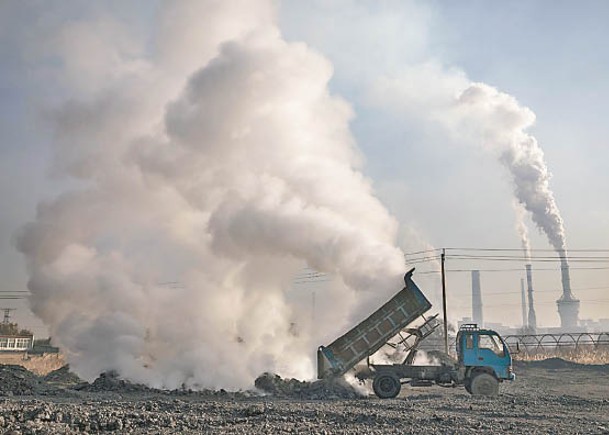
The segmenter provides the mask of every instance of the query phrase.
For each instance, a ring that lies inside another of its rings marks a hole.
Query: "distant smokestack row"
[[[522,327],[525,328],[527,327],[527,323],[526,302],[526,294],[525,290],[524,279],[521,279],[521,300],[522,320]]]
[[[578,318],[580,301],[574,297],[571,290],[569,266],[564,251],[561,254],[561,276],[563,293],[557,301],[558,310],[561,321],[561,328],[565,330],[572,330],[578,326]]]
[[[483,314],[482,301],[480,281],[480,270],[472,270],[471,277],[472,275],[472,321],[480,326],[483,326]]]
[[[528,318],[528,327],[532,330],[533,334],[536,330],[537,325],[536,320],[536,316],[534,306],[533,292],[532,275],[532,270],[531,264],[526,264],[526,277],[527,281],[528,301],[529,305]]]

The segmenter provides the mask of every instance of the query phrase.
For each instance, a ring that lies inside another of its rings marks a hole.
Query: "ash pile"
[[[173,390],[155,389],[142,384],[134,383],[121,378],[117,372],[113,371],[109,371],[101,374],[92,383],[82,382],[80,384],[69,387],[70,389],[91,393],[101,393],[106,392],[123,393],[149,393],[180,396],[185,395],[191,395],[206,398],[230,398],[235,399],[251,397],[253,395],[249,392],[227,392],[225,389],[215,390],[204,389],[200,390],[193,390],[185,387]]]
[[[140,393],[149,392],[154,390],[142,384],[133,383],[120,378],[117,372],[113,371],[109,371],[103,373],[91,383],[83,383],[73,388],[77,390],[89,392],[119,392]]]
[[[65,386],[75,385],[82,384],[83,380],[78,377],[77,375],[70,371],[69,365],[65,365],[51,372],[44,376],[44,381],[53,384],[57,384]]]
[[[296,379],[283,379],[278,375],[266,372],[259,376],[255,381],[255,387],[269,395],[279,398],[292,399],[315,400],[340,399],[356,399],[364,396],[343,379],[321,380],[313,382],[300,381]]]
[[[53,393],[55,389],[47,384],[44,380],[40,378],[22,366],[14,365],[0,365],[0,396],[10,396],[33,395],[37,394],[44,395]]]

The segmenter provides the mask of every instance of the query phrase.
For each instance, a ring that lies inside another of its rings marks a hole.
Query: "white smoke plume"
[[[439,63],[431,61],[418,65],[414,65],[396,77],[386,77],[376,82],[370,94],[370,100],[373,104],[398,108],[411,117],[420,118],[435,125],[443,125],[456,141],[477,144],[494,153],[510,173],[514,188],[514,199],[530,214],[535,224],[547,237],[550,243],[560,256],[563,267],[567,266],[566,253],[567,247],[564,224],[549,184],[550,173],[546,164],[543,151],[535,138],[527,132],[536,119],[532,110],[520,105],[515,98],[488,85],[469,81],[464,73],[458,70],[445,68]],[[522,239],[524,233],[518,232]]]
[[[36,221],[25,226],[17,242],[28,262],[32,309],[49,326],[54,342],[64,350],[73,370],[88,380],[111,368],[127,378],[157,387],[246,387],[264,370],[308,379],[314,375],[313,353],[325,337],[335,337],[370,300],[380,301],[400,288],[404,265],[403,253],[394,245],[397,224],[373,194],[370,182],[359,172],[360,158],[349,130],[351,107],[326,89],[333,70],[329,62],[303,44],[285,42],[275,25],[273,3],[265,0],[168,2],[161,7],[154,38],[132,35],[125,24],[108,17],[65,22],[49,40],[48,50],[63,61],[56,84],[67,89],[68,98],[51,115],[56,135],[55,172],[77,179],[76,187],[39,206]],[[293,277],[304,265],[337,277],[318,301],[327,303],[329,314],[316,318],[318,337],[311,334],[309,309],[292,305],[284,297]]]
[[[549,186],[550,173],[544,159],[544,154],[536,139],[525,131],[535,122],[535,115],[530,109],[520,106],[515,98],[484,84],[474,83],[461,93],[454,108],[464,123],[475,122],[476,126],[468,124],[467,129],[473,129],[482,139],[484,145],[498,149],[500,160],[507,168],[512,176],[515,198],[531,215],[534,222],[546,236],[560,257],[563,299],[573,300],[570,282],[565,227],[553,193]]]
[[[534,124],[535,116],[530,109],[520,106],[514,97],[483,84],[473,83],[458,96],[454,109],[463,124],[477,134],[485,146],[497,149],[500,155],[500,159],[512,176],[515,198],[530,213],[534,222],[546,235],[550,243],[565,262],[566,242],[564,223],[549,185],[550,174],[544,159],[544,154],[536,139],[525,131]]]
[[[525,261],[529,263],[531,259],[531,247],[529,235],[527,226],[525,221],[526,215],[526,211],[522,205],[518,202],[514,200],[513,202],[513,206],[515,214],[515,224],[516,230],[521,240],[521,244]]]

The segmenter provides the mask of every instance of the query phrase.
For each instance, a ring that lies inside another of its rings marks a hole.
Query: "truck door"
[[[499,364],[501,359],[503,359],[505,355],[503,345],[495,336],[487,334],[479,334],[477,354],[478,364],[486,366],[493,366]]]
[[[478,366],[478,335],[473,332],[468,331],[462,333],[459,349],[459,362],[466,366]]]

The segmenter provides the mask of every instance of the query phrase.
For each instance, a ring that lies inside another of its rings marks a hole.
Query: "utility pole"
[[[448,356],[448,338],[447,317],[446,290],[445,267],[445,248],[443,248],[441,255],[441,268],[442,290],[443,317],[444,319],[444,344],[445,352]]]

